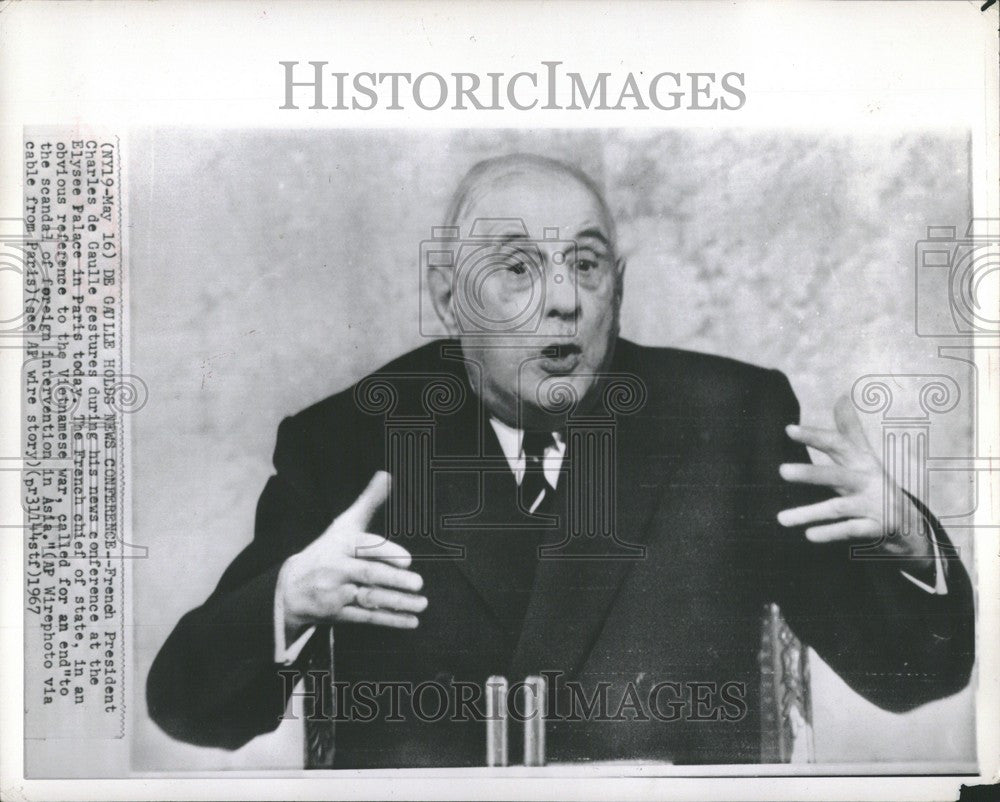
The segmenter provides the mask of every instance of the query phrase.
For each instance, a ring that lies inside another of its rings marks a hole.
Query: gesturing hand
[[[824,452],[833,460],[833,465],[819,465],[808,463],[782,464],[779,470],[781,477],[790,482],[825,486],[834,490],[838,495],[822,502],[781,511],[777,520],[786,527],[807,526],[806,537],[816,543],[855,540],[878,543],[878,549],[888,555],[931,561],[934,554],[929,539],[921,535],[915,523],[922,517],[911,500],[889,476],[865,437],[856,411],[848,396],[842,396],[833,407],[837,430],[795,425],[788,426],[786,431],[793,440]]]
[[[339,621],[371,624],[411,630],[418,625],[417,615],[427,607],[427,598],[418,594],[423,584],[421,575],[409,570],[411,556],[407,550],[383,537],[366,531],[371,518],[389,495],[390,475],[380,470],[350,508],[338,516],[324,533],[302,551],[287,559],[279,575],[277,590],[285,611],[286,633],[292,637],[305,626],[317,622]]]

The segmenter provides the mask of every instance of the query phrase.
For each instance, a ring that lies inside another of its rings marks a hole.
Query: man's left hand
[[[834,407],[836,430],[808,426],[790,425],[785,429],[792,440],[821,451],[832,459],[833,464],[823,465],[808,463],[782,464],[778,472],[785,481],[830,487],[838,495],[822,502],[780,511],[778,522],[787,527],[806,526],[805,534],[810,541],[818,543],[859,540],[873,543],[884,555],[911,559],[929,568],[934,558],[931,544],[918,523],[923,519],[920,512],[887,472],[865,437],[860,420],[849,397],[841,396]]]

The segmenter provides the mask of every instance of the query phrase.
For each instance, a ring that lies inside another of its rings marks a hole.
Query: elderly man
[[[484,759],[481,684],[491,675],[547,674],[551,687],[548,753],[552,760],[633,759],[728,763],[759,759],[759,613],[764,603],[777,601],[790,624],[856,691],[888,710],[903,711],[964,688],[973,662],[973,604],[969,580],[933,516],[886,477],[847,398],[835,405],[836,430],[798,426],[798,403],[783,374],[713,356],[637,345],[617,337],[625,271],[609,209],[592,180],[566,163],[519,154],[480,163],[462,180],[449,213],[447,234],[427,252],[427,284],[438,316],[450,334],[399,358],[356,385],[284,421],[278,431],[275,468],[258,504],[255,539],[233,562],[208,600],[181,620],[159,654],[148,680],[149,712],[168,734],[193,743],[234,748],[279,724],[291,689],[286,672],[335,639],[334,676],[342,692],[336,732],[337,767],[480,765]],[[829,454],[830,464],[811,465],[805,445]]]

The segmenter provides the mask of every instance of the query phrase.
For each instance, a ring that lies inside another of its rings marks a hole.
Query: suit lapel
[[[692,429],[692,411],[683,406],[676,390],[667,397],[648,398],[650,408],[615,419],[615,540],[604,536],[562,538],[563,526],[548,529],[538,567],[522,631],[514,651],[510,675],[517,678],[544,670],[576,671],[597,639],[618,590],[629,571],[643,558],[650,520],[661,501],[671,492],[669,479],[698,435]],[[474,588],[498,624],[503,621],[506,599],[502,583],[504,541],[537,526],[537,519],[518,519],[512,511],[517,486],[489,420],[475,394],[471,392],[459,412],[439,421],[435,431],[434,455],[450,459],[450,465],[433,471],[435,547],[431,551],[454,564],[456,572]],[[559,497],[565,503],[556,512],[564,522],[571,495],[564,484]],[[646,366],[618,365],[613,370],[641,369]],[[561,481],[572,481],[564,467]]]
[[[511,668],[512,676],[518,678],[545,670],[556,670],[571,674],[577,670],[599,634],[618,589],[625,577],[638,561],[644,559],[649,522],[666,489],[668,478],[682,457],[683,446],[680,438],[674,438],[665,446],[660,446],[661,439],[652,435],[649,417],[620,417],[616,429],[616,501],[614,530],[618,543],[607,537],[574,537],[559,549],[549,551],[540,559],[532,596]]]
[[[488,418],[480,411],[437,430],[439,453],[448,455],[452,461],[450,466],[434,471],[433,480],[435,529],[439,542],[446,547],[441,555],[451,555],[456,569],[480,596],[497,622],[501,621],[510,606],[504,580],[508,567],[505,561],[511,554],[505,547],[513,537],[525,537],[533,519],[516,516],[517,485]]]

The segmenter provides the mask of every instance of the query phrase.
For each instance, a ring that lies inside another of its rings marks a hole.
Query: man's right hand
[[[418,593],[424,584],[420,575],[408,569],[412,561],[408,550],[384,537],[365,531],[372,517],[388,496],[391,478],[387,472],[378,471],[354,504],[337,517],[324,533],[303,550],[287,559],[280,572],[276,591],[281,599],[285,615],[286,635],[290,640],[311,624],[336,621],[371,624],[411,630],[419,625],[417,615],[427,607],[427,599]]]

